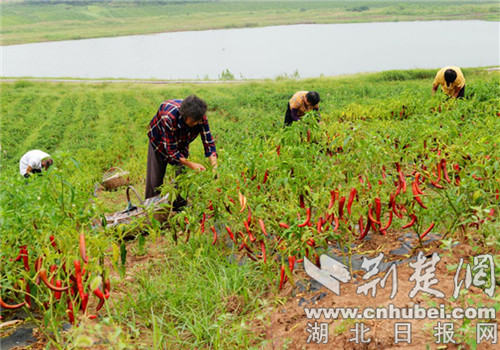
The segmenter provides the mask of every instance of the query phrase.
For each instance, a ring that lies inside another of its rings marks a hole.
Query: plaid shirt
[[[180,158],[188,158],[189,154],[189,145],[200,133],[204,148],[206,157],[217,154],[214,140],[211,134],[206,114],[199,124],[191,128],[184,121],[179,112],[180,105],[183,100],[167,100],[161,104],[156,114],[151,121],[148,133],[149,138],[154,150],[164,156],[166,161],[170,164],[178,164]]]

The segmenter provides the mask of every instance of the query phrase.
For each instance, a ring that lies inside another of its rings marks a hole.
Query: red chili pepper
[[[61,280],[57,280],[55,281],[55,285],[57,288],[61,288],[62,286],[62,282]],[[61,298],[62,293],[60,292],[56,292],[54,293],[55,297],[56,300],[60,300]]]
[[[451,181],[448,174],[446,166],[446,160],[444,157],[441,161],[441,165],[440,163],[442,169],[445,180],[449,183],[451,183]]]
[[[316,225],[318,235],[319,234],[321,234],[322,225],[322,221],[321,218],[319,218]]]
[[[372,186],[367,176],[365,175],[366,180],[368,189],[371,190]]]
[[[401,229],[405,229],[410,227],[414,225],[417,220],[417,218],[415,214],[411,214],[411,221],[407,224],[401,227],[403,228]]]
[[[75,260],[74,262],[75,270],[75,275],[78,291],[81,299],[83,300],[84,298],[84,292],[82,279],[81,264],[79,260]]]
[[[364,231],[360,237],[360,240],[364,239],[368,233],[371,225],[372,223],[369,215],[367,215],[367,224],[364,230]]]
[[[228,233],[230,237],[233,241],[233,242],[237,243],[236,242],[234,235],[229,227],[226,226],[226,230]]]
[[[41,256],[36,259],[34,264],[35,272],[37,272],[41,269],[43,260],[43,257]],[[35,281],[35,283],[38,285],[40,281],[40,277],[38,274]]]
[[[71,299],[72,298],[68,298],[68,310],[66,310],[66,311],[68,315],[69,320],[71,324],[75,324],[75,322],[73,310],[73,305]]]
[[[391,209],[392,209],[392,207],[395,201],[395,198],[394,194],[390,194],[390,199],[388,204],[388,208]]]
[[[359,232],[359,236],[360,238],[363,234],[364,229],[363,216],[361,215],[358,221]]]
[[[346,201],[346,197],[344,196],[342,196],[339,200],[339,218],[342,219],[344,218],[343,214],[345,201]]]
[[[253,236],[247,221],[246,223],[246,221],[245,220],[244,225],[247,231],[249,238],[252,243],[256,240],[256,237]]]
[[[372,206],[373,205],[369,204],[368,211],[368,216],[371,222],[379,225],[381,224],[379,220],[378,222],[373,216],[372,211]]]
[[[398,196],[400,194],[401,190],[401,188],[399,180],[398,181],[394,181],[396,182],[394,183],[396,187],[395,196]]]
[[[305,195],[301,194],[300,193],[299,198],[300,207],[303,209],[305,208],[304,196]]]
[[[63,292],[69,289],[70,288],[69,286],[65,287],[58,287],[53,285],[49,282],[47,277],[46,270],[44,269],[40,269],[40,270],[38,273],[40,277],[40,279],[44,282],[47,287],[53,291],[58,292]]]
[[[378,222],[381,222],[381,200],[378,196],[376,199],[375,197],[375,209],[376,217]]]
[[[84,313],[85,311],[88,303],[89,295],[87,293],[85,293],[83,299],[82,297],[82,302],[80,306],[80,308]]]
[[[269,175],[268,170],[266,170],[264,176],[263,180],[263,184],[265,184],[267,182],[268,176]]]
[[[288,259],[289,266],[290,272],[293,272],[294,267],[295,263],[295,258],[296,260],[295,256],[289,256]]]
[[[217,234],[215,229],[212,225],[211,229],[213,233],[213,238],[212,245],[216,245],[215,244],[217,240]]]
[[[414,197],[415,200],[422,208],[427,209],[427,208],[423,203],[419,195],[416,182],[413,182],[412,186],[412,190]]]
[[[106,294],[103,294],[103,293],[99,287],[92,292],[98,297],[98,298],[102,300],[103,299],[108,299],[109,297],[109,291],[107,290],[105,290]]]
[[[500,192],[497,188],[496,193],[496,197],[495,195],[496,200],[499,200],[500,196]]]
[[[267,262],[267,258],[265,246],[265,242],[262,240],[260,240],[260,245],[262,254],[262,258],[265,264]]]
[[[403,216],[400,212],[399,214],[396,208],[396,203],[394,199],[392,206],[392,210],[393,212],[399,219],[403,219]]]
[[[26,282],[24,278],[20,278],[20,281],[26,284],[25,300],[26,305],[29,307],[31,307],[31,298],[30,294],[31,294],[29,283],[30,282]]]
[[[393,213],[391,210],[389,213],[389,218],[388,222],[385,227],[381,228],[380,232],[381,231],[386,231],[390,226],[392,222],[393,217]]]
[[[431,184],[435,187],[440,189],[444,189],[444,187],[436,182],[435,182],[431,180]]]
[[[330,201],[328,208],[328,210],[331,210],[333,208],[336,198],[336,190],[331,190],[330,192],[331,196]]]
[[[424,194],[422,190],[419,187],[419,181],[421,174],[417,172],[415,175],[415,179],[412,185],[413,186],[415,186],[415,189],[418,194],[422,195]]]
[[[3,301],[1,297],[0,298],[0,306],[5,309],[18,309],[25,305],[26,303],[27,302],[23,302],[18,304],[8,304]]]
[[[266,229],[264,223],[262,219],[257,220],[259,221],[259,224],[262,231],[265,236],[267,237],[268,235],[266,231]]]
[[[281,222],[279,224],[280,227],[286,229],[290,228],[290,226],[285,223]]]
[[[309,238],[307,242],[306,240],[306,244],[312,247],[315,247],[316,244],[314,239],[312,238],[310,238],[310,240]]]
[[[433,228],[435,224],[436,223],[431,223],[431,224],[427,230],[423,233],[420,236],[420,240],[422,240]]]
[[[406,193],[407,187],[406,181],[405,177],[401,171],[399,174],[400,186],[403,193]]]
[[[333,229],[333,233],[334,232],[339,228],[339,218],[337,217],[334,218],[335,224],[335,225]]]
[[[248,211],[247,222],[249,226],[251,224],[252,214],[250,207],[249,205],[248,207]]]
[[[347,210],[349,215],[351,215],[351,209],[353,202],[354,199],[357,193],[357,190],[354,188],[352,188],[350,193],[347,205]]]
[[[204,233],[205,231],[205,227],[206,215],[204,212],[202,218],[200,222],[200,227],[201,233]]]
[[[30,271],[29,262],[29,260],[27,246],[23,246],[22,250],[21,257],[23,261],[24,267],[26,271]]]
[[[56,243],[55,238],[52,234],[49,238],[51,244],[56,251],[60,251],[59,250]]]
[[[278,145],[276,151],[278,156],[280,156],[280,151],[281,145]]]
[[[86,255],[86,251],[85,236],[83,230],[80,234],[79,243],[80,243],[79,248],[80,246],[80,252],[82,260],[86,263],[88,263],[88,259]]]
[[[89,315],[88,318],[92,320],[96,319],[97,317],[97,315]]]
[[[11,260],[16,262],[21,260],[24,250],[25,245],[24,247],[24,245],[20,247],[20,250],[18,256],[13,260]]]
[[[101,309],[105,302],[105,299],[100,299],[100,300],[96,308],[96,312],[97,312]]]
[[[307,208],[306,211],[306,219],[303,223],[299,224],[298,223],[298,227],[303,227],[307,226],[310,222],[311,216],[311,208]]]
[[[442,170],[440,161],[437,165],[437,178],[435,182],[438,183],[440,182],[441,178],[441,174]]]
[[[281,290],[283,286],[285,274],[285,266],[283,265],[281,265],[280,275],[280,279],[279,290]]]

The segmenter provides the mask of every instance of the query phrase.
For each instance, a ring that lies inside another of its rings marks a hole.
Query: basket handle
[[[122,171],[123,172],[124,170],[118,167],[112,167],[110,168],[105,172],[103,177],[105,178],[107,174],[113,173],[113,171],[118,170]]]
[[[128,186],[126,190],[126,194],[128,205],[131,205],[130,193],[130,189],[132,189],[136,196],[139,201],[139,205],[140,203],[142,205],[144,201],[141,198],[136,190],[133,186]]]

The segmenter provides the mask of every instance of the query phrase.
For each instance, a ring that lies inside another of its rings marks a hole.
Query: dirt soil
[[[437,307],[441,304],[446,305],[446,311],[453,307],[486,306],[493,307],[494,301],[481,289],[471,286],[465,294],[456,300],[452,298],[454,290],[454,278],[460,257],[464,257],[464,265],[461,269],[459,281],[463,280],[465,275],[465,264],[472,262],[472,256],[489,253],[493,255],[498,253],[492,252],[474,252],[469,244],[458,244],[448,251],[439,248],[436,241],[420,249],[416,249],[403,256],[390,253],[404,241],[407,245],[416,246],[418,242],[412,242],[410,238],[401,239],[401,233],[392,232],[387,236],[377,235],[358,249],[357,253],[372,258],[383,252],[385,257],[383,261],[399,261],[397,268],[397,293],[391,301],[390,296],[392,289],[392,275],[387,281],[385,288],[378,285],[375,297],[356,293],[359,286],[378,277],[383,278],[387,270],[363,281],[364,270],[355,271],[350,281],[340,285],[340,296],[335,294],[309,277],[302,268],[294,270],[295,286],[287,283],[279,295],[289,298],[285,304],[276,308],[275,312],[270,317],[271,325],[265,329],[264,334],[269,343],[268,349],[413,349],[470,349],[466,342],[476,338],[476,322],[494,322],[498,328],[499,311],[496,312],[496,320],[472,320],[471,324],[465,328],[469,330],[465,340],[459,328],[464,324],[463,320],[453,320],[455,333],[452,338],[457,344],[436,344],[437,339],[434,335],[437,322],[452,322],[448,319],[423,319],[401,320],[377,319],[326,319],[324,318],[307,320],[304,308],[323,308],[347,307],[363,309],[369,307],[387,307],[391,303],[398,307],[412,307],[417,304],[423,307]],[[436,265],[435,277],[439,282],[429,287],[444,293],[444,298],[439,298],[421,291],[412,298],[408,295],[417,284],[409,278],[416,272],[410,265],[410,257],[416,258],[420,250],[429,257],[436,251],[441,259]],[[411,343],[401,342],[395,343],[394,323],[411,322]],[[318,341],[307,341],[315,322],[328,324],[328,342],[319,344]],[[364,340],[372,339],[369,343],[355,343],[353,339],[355,333],[349,330],[356,328],[356,323],[362,323],[371,329],[365,334]],[[483,341],[477,348],[487,350],[500,349],[499,345]],[[495,296],[498,296],[500,287],[496,286]],[[340,251],[334,249],[333,253],[338,256]]]

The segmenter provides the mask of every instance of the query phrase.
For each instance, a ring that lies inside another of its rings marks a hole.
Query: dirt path
[[[430,287],[445,293],[442,299],[420,291],[412,299],[408,296],[416,285],[416,281],[410,281],[410,277],[415,271],[410,265],[410,260],[397,265],[397,291],[394,299],[390,299],[393,285],[392,275],[387,281],[385,288],[378,285],[375,298],[371,295],[357,294],[357,288],[367,282],[385,276],[385,271],[364,281],[362,272],[357,271],[349,283],[341,284],[339,296],[324,287],[307,276],[304,270],[297,271],[295,287],[288,283],[281,292],[281,296],[289,298],[286,303],[278,307],[270,317],[270,325],[265,331],[265,337],[271,342],[269,349],[336,349],[406,349],[410,350],[424,349],[427,344],[430,349],[471,349],[466,343],[475,342],[476,332],[476,323],[481,322],[495,323],[498,330],[499,311],[495,319],[485,320],[468,320],[432,319],[378,319],[350,318],[327,319],[323,317],[316,319],[306,319],[305,308],[358,308],[362,310],[368,308],[390,308],[390,304],[399,308],[430,307],[440,308],[443,303],[446,312],[458,307],[462,308],[483,306],[492,307],[496,300],[488,297],[483,290],[472,286],[467,290],[465,295],[456,300],[452,298],[454,287],[453,280],[459,260],[462,256],[466,265],[473,256],[486,252],[477,253],[468,245],[462,243],[446,253],[435,243],[423,250],[425,256],[430,257],[434,252],[438,252],[441,259],[436,265],[435,277],[439,283]],[[438,322],[454,324],[454,340],[457,344],[436,344],[435,332]],[[393,233],[393,237],[375,236],[366,248],[368,258],[377,256],[387,239],[395,241],[398,237]],[[411,323],[411,343],[401,342],[395,345],[395,323]],[[315,322],[324,324],[328,337],[328,343],[307,342]],[[364,340],[370,339],[370,343],[356,344],[353,340],[356,327],[369,327]],[[499,349],[494,345],[483,342],[478,349]],[[383,250],[385,257],[391,259],[389,244],[387,248]],[[461,267],[460,279],[464,279],[465,267]],[[415,258],[418,254],[414,252],[410,255]],[[497,285],[495,296],[500,292]]]

